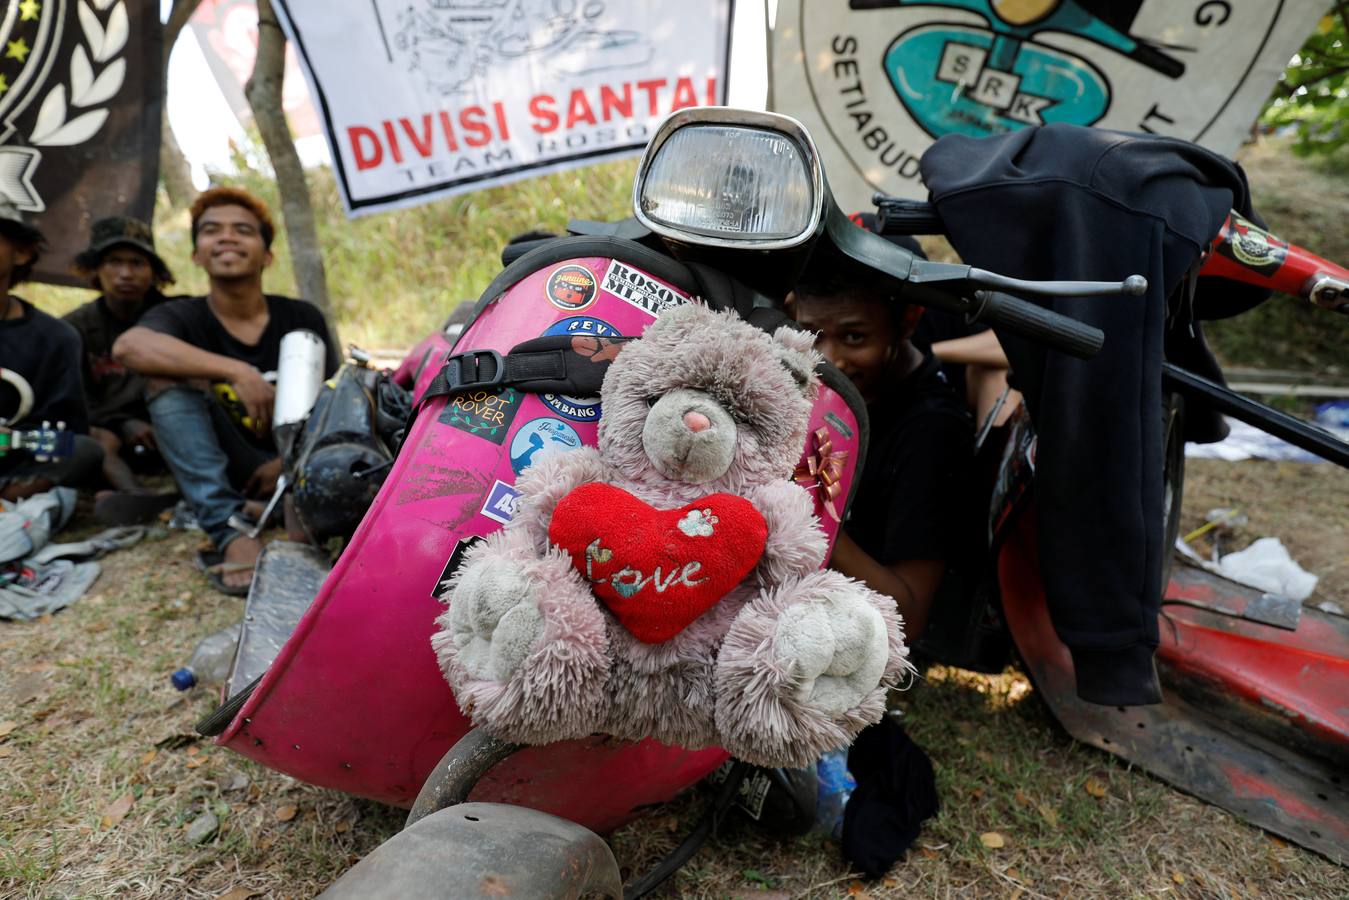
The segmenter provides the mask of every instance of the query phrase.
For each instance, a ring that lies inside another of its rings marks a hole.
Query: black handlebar
[[[1099,352],[1104,342],[1104,333],[1099,329],[1003,293],[980,291],[975,294],[976,307],[969,315],[971,321],[984,321],[1016,334],[1080,359],[1089,360]]]

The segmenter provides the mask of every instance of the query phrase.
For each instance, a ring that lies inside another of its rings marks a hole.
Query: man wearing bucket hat
[[[239,188],[217,187],[200,194],[190,210],[194,261],[209,275],[209,294],[160,304],[114,342],[114,359],[147,377],[150,411],[160,450],[215,550],[198,557],[215,587],[229,594],[246,595],[262,544],[230,526],[229,518],[244,511],[247,493],[262,497],[270,492],[282,468],[268,427],[276,390],[263,376],[278,367],[281,337],[292,330],[307,329],[322,337],[326,350],[325,377],[337,369],[338,357],[321,311],[307,302],[262,293],[263,271],[272,262],[271,245],[275,230],[266,205]],[[214,399],[215,387],[226,386],[240,414],[235,416]]]
[[[0,199],[0,498],[13,501],[62,485],[80,485],[97,473],[103,454],[98,444],[87,436],[88,415],[79,372],[80,339],[74,329],[10,293],[11,288],[28,278],[45,242],[41,232],[26,223],[16,208]],[[44,422],[63,426],[76,435],[70,453],[42,461],[26,451],[10,449],[12,429],[40,428]]]
[[[113,490],[100,493],[94,515],[110,524],[129,524],[150,518],[175,501],[175,493],[158,494],[142,488],[123,454],[136,454],[142,459],[156,457],[156,442],[145,400],[145,382],[142,376],[113,359],[112,344],[145,313],[166,300],[160,289],[173,281],[172,273],[156,251],[151,227],[138,219],[118,216],[100,219],[92,224],[89,246],[76,257],[72,271],[88,280],[101,294],[63,318],[79,332],[83,343],[83,379],[90,411],[90,434],[104,448],[103,476]]]

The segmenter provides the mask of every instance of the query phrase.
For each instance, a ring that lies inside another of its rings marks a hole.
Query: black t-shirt
[[[160,305],[144,314],[138,324],[147,328],[182,340],[203,350],[246,362],[262,373],[275,371],[278,364],[281,338],[288,332],[299,329],[310,329],[323,339],[326,351],[325,376],[335,372],[339,364],[339,358],[321,311],[308,302],[267,294],[269,321],[257,343],[250,345],[240,341],[229,333],[212,312],[205,297],[184,298]]]
[[[89,418],[81,378],[81,339],[74,328],[15,297],[24,312],[18,319],[0,320],[0,366],[18,373],[28,382],[34,393],[34,407],[17,427],[37,427],[45,420],[53,423],[64,422],[68,430],[82,434],[88,431]],[[18,409],[18,394],[10,385],[0,382],[0,414],[9,417]],[[5,308],[0,295],[0,309]]]
[[[865,552],[882,564],[925,559],[952,561],[962,556],[964,499],[972,468],[972,421],[965,407],[948,384],[934,358],[926,355],[920,366],[889,389],[883,398],[868,406],[871,436],[865,465],[846,526],[847,532]]]
[[[105,297],[101,296],[65,315],[62,319],[79,332],[83,345],[83,360],[82,371],[91,424],[114,430],[129,418],[149,420],[144,398],[144,380],[142,376],[119,363],[112,357],[112,347],[118,337],[140,320],[125,321],[112,314]],[[167,299],[158,290],[152,289],[144,299],[139,315],[143,316]]]

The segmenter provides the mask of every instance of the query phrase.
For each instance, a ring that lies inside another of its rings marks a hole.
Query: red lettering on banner
[[[457,152],[458,146],[455,136],[452,121],[447,111],[441,110],[438,115],[441,126],[448,148],[452,152]]]
[[[632,85],[626,82],[622,87],[622,93],[621,97],[615,93],[614,89],[606,85],[600,87],[600,102],[603,120],[607,122],[611,120],[615,114],[625,118],[630,118],[633,113]]]
[[[538,94],[531,99],[528,106],[531,114],[535,120],[532,124],[533,131],[541,134],[548,133],[556,130],[560,122],[560,118],[553,108],[556,102],[554,96],[547,94]]]
[[[504,107],[500,101],[494,101],[493,106],[498,132],[498,136],[499,140],[504,141],[510,140],[509,128],[506,117]]]
[[[698,105],[696,94],[692,79],[685,77],[680,77],[676,83],[674,97],[671,108],[672,112],[679,109]]]
[[[658,110],[656,96],[656,92],[667,84],[667,79],[656,79],[652,80],[639,81],[636,84],[637,89],[646,92],[648,100],[649,114],[653,116],[658,115]]]
[[[352,126],[347,129],[350,146],[358,171],[376,167],[383,161],[383,149],[377,133],[368,127],[360,126]],[[363,142],[368,142],[372,149],[369,155],[366,154]]]
[[[577,124],[583,122],[590,125],[596,125],[598,122],[583,90],[577,89],[572,92],[569,103],[565,128],[570,129]]]
[[[408,138],[422,157],[429,158],[432,154],[433,145],[432,130],[432,123],[430,114],[424,114],[422,118],[420,135],[414,128],[412,122],[405,117],[398,120]]]
[[[399,163],[403,163],[403,156],[397,140],[392,121],[385,120],[382,124],[389,150],[394,162]]]
[[[472,106],[461,110],[459,116],[459,123],[465,134],[464,143],[471,147],[479,147],[487,145],[492,139],[492,131],[486,120],[486,112],[482,107]]]

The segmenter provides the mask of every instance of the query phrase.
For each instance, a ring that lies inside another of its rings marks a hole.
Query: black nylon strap
[[[559,393],[582,397],[597,396],[609,363],[618,351],[614,347],[634,338],[595,338],[587,336],[557,335],[537,338],[521,343],[504,355],[492,350],[472,350],[449,355],[417,405],[441,396],[451,396],[474,390],[498,390],[509,386],[530,393]]]

